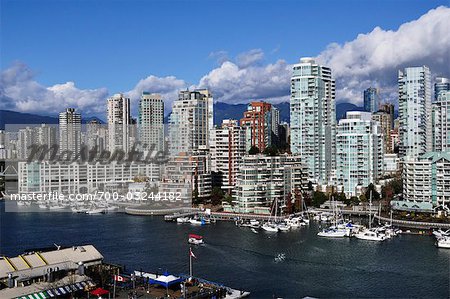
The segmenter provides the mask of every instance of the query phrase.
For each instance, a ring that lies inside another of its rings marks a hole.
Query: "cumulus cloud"
[[[178,91],[186,88],[187,84],[184,80],[178,79],[173,76],[161,77],[157,77],[152,75],[140,80],[133,89],[125,94],[132,100],[130,101],[136,105],[131,105],[136,107],[139,99],[143,91],[160,94],[164,100],[165,104],[165,109],[167,112],[170,108],[173,101],[177,99]]]
[[[100,113],[105,110],[103,105],[98,105],[99,101],[104,101],[108,94],[107,88],[91,89],[80,89],[76,87],[74,82],[68,82],[47,87],[40,84],[35,80],[35,74],[26,64],[17,62],[2,72],[0,78],[1,85],[0,90],[0,109],[8,109],[26,112],[33,112],[49,114],[56,114],[66,107],[72,107],[91,115]]]
[[[254,64],[259,60],[253,60],[253,64],[243,66],[233,62],[229,61],[224,62],[221,66],[211,71],[206,75],[200,79],[198,86],[201,88],[207,88],[211,90],[216,100],[229,103],[249,102],[249,100],[262,99],[272,99],[281,97],[285,97],[289,94],[290,66],[283,60],[279,60],[272,64],[262,65]]]
[[[319,62],[331,67],[337,84],[337,94],[338,100],[350,101],[357,104],[361,103],[362,90],[372,85],[379,87],[385,99],[392,101],[396,99],[396,85],[397,71],[405,67],[427,65],[435,75],[450,76],[450,8],[440,7],[431,10],[416,20],[403,24],[395,31],[387,30],[377,27],[367,34],[360,34],[353,40],[340,45],[335,43],[329,45],[317,58]]]

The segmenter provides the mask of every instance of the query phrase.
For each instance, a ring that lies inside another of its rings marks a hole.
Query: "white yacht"
[[[317,235],[321,237],[340,238],[347,236],[347,233],[345,229],[341,229],[334,227],[330,227],[330,228],[320,231]]]
[[[269,232],[278,232],[279,230],[279,228],[275,223],[267,222],[262,225],[262,229]]]
[[[450,237],[446,236],[445,236],[437,239],[436,246],[439,248],[443,248],[450,249]]]
[[[189,223],[190,221],[191,220],[187,217],[178,217],[176,220],[177,223]]]
[[[355,237],[362,240],[377,241],[383,241],[386,239],[386,235],[383,234],[378,232],[373,229],[366,229],[354,235],[356,236]]]

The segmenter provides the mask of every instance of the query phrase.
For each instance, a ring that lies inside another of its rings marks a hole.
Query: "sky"
[[[337,102],[351,102],[361,106],[363,89],[373,85],[380,88],[383,100],[395,103],[397,90],[397,70],[409,66],[429,65],[434,76],[450,76],[450,10],[448,1],[421,0],[385,1],[268,1],[219,1],[142,1],[69,1],[1,0],[0,65],[1,70],[0,109],[53,115],[68,107],[75,107],[85,115],[104,117],[107,97],[121,91],[131,98],[134,115],[141,91],[162,93],[168,111],[179,90],[189,88],[210,88],[216,101],[231,103],[245,103],[255,99],[276,102],[289,100],[289,82],[292,64],[297,63],[300,57],[311,56],[321,63],[331,67],[337,84]]]

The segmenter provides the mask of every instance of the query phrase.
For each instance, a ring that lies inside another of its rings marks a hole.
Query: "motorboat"
[[[382,241],[386,240],[386,235],[377,231],[373,229],[366,229],[359,232],[354,235],[354,236],[359,239],[363,240],[376,241]]]
[[[251,227],[251,231],[256,234],[258,234],[258,231],[256,229],[252,228]]]
[[[176,220],[177,223],[189,223],[190,221],[191,220],[187,217],[178,217]]]
[[[450,230],[444,231],[441,229],[437,230],[435,230],[432,232],[434,236],[438,238],[448,236],[450,235]]]
[[[337,238],[341,238],[347,236],[347,234],[346,230],[337,228],[330,228],[320,231],[317,235],[321,237]]]
[[[193,219],[189,219],[189,223],[195,225],[202,225],[209,224],[209,222],[206,222],[205,219],[201,218],[202,219],[197,219],[191,218]]]
[[[262,225],[262,229],[268,232],[278,232],[279,230],[279,226],[274,223],[267,222]]]
[[[277,226],[279,230],[280,231],[285,232],[290,230],[291,228],[292,227],[288,224],[284,223],[279,223],[281,224],[277,224]]]
[[[190,244],[197,245],[204,244],[203,237],[199,235],[193,234],[189,234],[188,243]]]
[[[99,214],[105,214],[105,212],[106,212],[104,208],[93,208],[88,210],[84,213],[92,215]]]
[[[445,236],[437,239],[436,246],[439,248],[443,248],[450,249],[450,237],[446,236]]]
[[[249,227],[253,228],[254,229],[260,228],[261,225],[259,221],[254,219],[251,219],[249,222]]]
[[[37,206],[41,209],[47,209],[48,208],[46,204],[42,204],[42,203]]]

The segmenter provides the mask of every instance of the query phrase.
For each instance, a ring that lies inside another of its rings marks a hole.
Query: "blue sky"
[[[300,56],[318,56],[332,43],[344,44],[353,40],[361,33],[370,33],[377,25],[386,31],[397,29],[406,22],[416,20],[429,11],[441,5],[448,5],[448,1],[246,1],[45,1],[1,0],[1,69],[5,70],[18,61],[24,64],[35,81],[46,87],[73,81],[79,90],[106,88],[108,94],[131,91],[140,80],[152,75],[158,78],[173,76],[187,86],[198,85],[201,78],[218,67],[225,60],[236,61],[237,55],[257,48],[264,56],[254,62],[260,66],[274,64],[280,59],[289,64],[297,62]],[[268,99],[278,96],[277,92],[269,94]],[[264,98],[263,94],[254,96]]]

